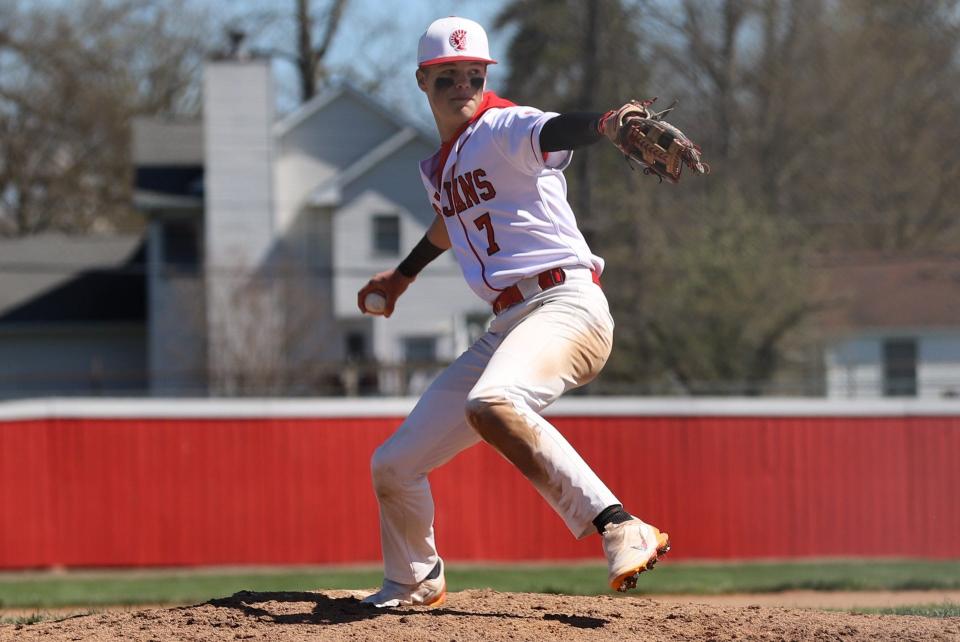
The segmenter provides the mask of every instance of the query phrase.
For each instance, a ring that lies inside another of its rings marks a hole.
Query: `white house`
[[[826,269],[835,305],[824,317],[823,324],[828,338],[825,357],[827,395],[834,398],[905,397],[940,398],[960,396],[960,260],[951,257],[927,258],[860,255]]]
[[[0,239],[0,399],[51,395],[142,394],[146,387],[146,316],[143,239],[138,235],[108,236],[69,236],[53,232],[19,238]]]
[[[419,179],[417,161],[434,153],[439,140],[394,110],[346,84],[321,95],[277,120],[269,61],[255,59],[210,61],[205,68],[203,122],[142,119],[134,123],[133,149],[137,170],[136,206],[148,215],[149,359],[151,388],[154,393],[301,391],[308,395],[345,385],[345,392],[357,391],[359,371],[346,363],[400,364],[455,359],[490,316],[489,308],[468,289],[451,254],[442,255],[419,276],[389,320],[359,314],[355,292],[375,273],[395,266],[420,238],[433,216]],[[422,385],[430,373],[399,372],[393,377],[383,369],[373,391],[399,393]]]
[[[147,237],[73,238],[51,235],[0,241],[0,397],[109,393],[168,395],[402,393],[419,391],[433,372],[425,365],[454,359],[483,328],[492,314],[469,290],[449,252],[432,263],[405,294],[391,320],[359,314],[355,294],[372,274],[395,266],[422,235],[432,216],[418,174],[417,161],[432,154],[439,141],[395,110],[348,86],[328,91],[283,118],[276,118],[270,66],[266,60],[212,60],[205,69],[203,120],[138,119],[133,126],[133,154],[136,167],[135,205],[148,216]],[[857,256],[825,269],[834,306],[817,322],[825,347],[826,393],[829,397],[960,396],[960,259]]]

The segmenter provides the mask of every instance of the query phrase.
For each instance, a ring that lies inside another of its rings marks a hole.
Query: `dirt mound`
[[[740,607],[661,603],[648,598],[607,596],[596,597],[501,593],[486,590],[451,593],[445,605],[432,609],[376,609],[359,604],[360,593],[344,591],[314,592],[243,592],[195,606],[96,613],[54,622],[0,626],[0,640],[16,639],[115,640],[296,640],[315,639],[334,640],[487,641],[548,640],[698,640],[960,640],[960,617],[940,620],[917,617],[858,615],[848,613],[752,606]]]

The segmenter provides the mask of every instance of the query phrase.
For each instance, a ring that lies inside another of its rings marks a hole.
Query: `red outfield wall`
[[[369,455],[400,421],[410,401],[356,402],[23,402],[0,405],[0,568],[71,566],[342,563],[379,560],[377,508],[369,477]],[[633,513],[671,533],[674,558],[743,558],[829,556],[960,557],[960,405],[950,402],[882,403],[705,401],[580,400],[560,405],[550,417]],[[482,443],[430,475],[437,506],[437,538],[441,554],[450,559],[494,560],[596,558],[601,555],[597,537],[577,542],[521,475]]]

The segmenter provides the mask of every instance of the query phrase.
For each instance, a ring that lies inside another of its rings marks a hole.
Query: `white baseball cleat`
[[[385,578],[383,585],[380,590],[363,599],[361,603],[373,605],[378,608],[382,608],[402,606],[421,606],[436,607],[444,603],[446,599],[446,587],[442,560],[438,562],[441,571],[436,579],[426,579],[417,584],[402,584]]]
[[[616,524],[607,524],[602,535],[603,547],[608,563],[610,588],[622,592],[635,588],[639,573],[652,569],[659,556],[667,553],[670,549],[669,536],[637,518],[633,518],[629,521]]]

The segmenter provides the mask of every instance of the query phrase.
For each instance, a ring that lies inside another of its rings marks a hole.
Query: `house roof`
[[[57,234],[43,234],[14,239],[0,239],[0,325],[27,322],[128,321],[143,321],[146,317],[146,281],[144,265],[144,240],[142,236],[74,237]]]
[[[316,96],[276,122],[273,127],[273,133],[279,138],[287,135],[311,117],[342,96],[347,96],[360,102],[386,119],[393,122],[401,129],[409,128],[425,139],[428,143],[440,145],[436,133],[424,128],[421,124],[405,115],[397,109],[393,109],[347,82],[344,82]]]
[[[198,119],[166,119],[136,118],[133,124],[133,155],[136,168],[134,202],[137,207],[147,210],[196,209],[203,206],[204,141],[203,122]],[[346,82],[316,96],[276,122],[271,129],[276,139],[284,138],[309,121],[311,117],[342,97],[356,100],[398,127],[398,131],[359,159],[316,187],[308,199],[313,205],[327,205],[339,202],[341,190],[407,144],[419,138],[428,145],[438,144],[436,134],[422,127],[419,123]]]
[[[202,120],[139,117],[132,121],[132,152],[135,168],[134,189],[134,205],[141,210],[195,210],[203,206],[204,172],[204,136]]]
[[[319,185],[312,191],[307,200],[309,204],[319,206],[338,204],[343,189],[404,146],[418,137],[417,133],[414,129],[407,127],[401,130],[323,183]]]
[[[847,257],[822,268],[828,290],[826,299],[834,303],[823,313],[822,320],[827,330],[838,331],[905,328],[951,328],[960,330],[960,255],[932,256],[925,257],[870,254]]]
[[[344,83],[315,97],[275,124],[272,131],[278,140],[288,136],[307,123],[312,117],[339,99],[345,97],[356,101],[398,127],[396,132],[349,165],[340,169],[336,174],[315,187],[307,198],[308,204],[320,206],[334,205],[340,202],[342,190],[408,144],[418,139],[428,145],[439,144],[435,133],[426,130],[418,123],[370,96],[348,83]]]
[[[132,120],[131,130],[133,163],[138,166],[202,166],[204,162],[204,140],[203,121],[198,118],[179,118],[137,117]]]
[[[203,207],[204,175],[204,166],[139,166],[135,168],[135,187],[133,199],[134,206],[142,210],[196,210]]]

